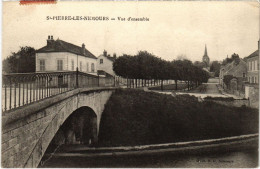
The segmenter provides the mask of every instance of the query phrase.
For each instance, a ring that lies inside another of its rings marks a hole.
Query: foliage
[[[234,101],[234,98],[232,97],[212,97],[208,96],[203,99],[208,100],[213,100],[226,101]]]
[[[176,60],[187,60],[188,59],[186,55],[182,54],[181,54],[177,56]]]
[[[205,62],[195,61],[194,64],[194,66],[196,66],[200,68],[201,68],[201,69],[206,67],[206,63]]]
[[[235,77],[231,75],[225,75],[223,81],[228,87],[230,85],[230,81]]]
[[[31,47],[26,46],[24,47],[20,47],[20,49],[18,52],[14,52],[9,56],[5,59],[3,61],[3,72],[8,73],[22,73],[35,72],[35,49]]]
[[[113,64],[113,69],[117,75],[121,76],[125,78],[138,79],[154,79],[163,81],[164,80],[174,79],[177,83],[178,80],[187,81],[189,85],[189,83],[193,83],[197,85],[207,81],[209,77],[208,73],[202,69],[198,67],[193,65],[192,62],[186,59],[179,60],[175,60],[170,62],[157,57],[150,53],[146,51],[141,51],[136,55],[132,56],[124,54],[124,55],[117,58]]]
[[[220,76],[219,75],[221,64],[217,61],[213,61],[210,67],[210,72],[214,72],[214,76],[216,77]]]
[[[239,62],[239,55],[235,53],[231,55],[231,58],[228,58],[227,56],[227,58],[223,60],[222,65],[225,65],[234,61],[235,60],[237,62]]]
[[[122,89],[115,91],[106,105],[101,118],[99,137],[99,146],[119,146],[136,145],[153,144],[175,142],[209,139],[248,134],[258,133],[258,110],[246,107],[234,107],[221,105],[211,101],[207,101],[199,102],[196,97],[187,95],[178,95],[174,97],[167,95],[150,92],[146,92],[138,90]]]

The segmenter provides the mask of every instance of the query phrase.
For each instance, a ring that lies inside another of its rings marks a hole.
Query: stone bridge
[[[78,110],[87,111],[91,110],[95,115],[94,129],[93,130],[95,137],[93,141],[96,141],[101,117],[103,111],[106,103],[115,89],[116,88],[110,87],[104,88],[96,88],[88,89],[80,88],[49,98],[36,102],[2,114],[2,168],[10,167],[12,168],[17,167],[21,168],[28,167],[32,168],[37,167],[50,143],[59,129],[72,113]]]

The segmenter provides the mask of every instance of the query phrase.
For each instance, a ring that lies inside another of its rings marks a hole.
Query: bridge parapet
[[[115,78],[111,77],[99,76],[81,72],[75,71],[68,71],[64,72],[54,72],[32,73],[19,73],[7,74],[3,75],[2,98],[2,111],[6,111],[21,107],[21,106],[30,104],[30,103],[59,94],[72,90],[76,88],[91,88],[96,87],[115,86]]]

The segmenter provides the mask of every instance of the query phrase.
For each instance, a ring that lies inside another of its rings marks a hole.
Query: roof
[[[107,77],[114,77],[114,76],[110,74],[103,70],[99,70],[97,71],[99,75],[105,75]]]
[[[52,40],[50,45],[47,45],[41,48],[36,51],[38,53],[58,52],[68,52],[83,56],[90,58],[97,59],[93,54],[86,49],[82,50],[82,47],[74,45],[74,44],[69,43],[62,40],[56,39],[58,40]]]
[[[259,50],[257,50],[251,54],[247,57],[245,59],[253,58],[254,57],[259,56]]]
[[[235,60],[233,61],[229,64],[228,65],[225,69],[223,73],[227,75],[228,74],[233,74],[237,73],[237,71],[243,68],[247,69],[246,68],[246,62],[242,60],[244,59],[239,58],[240,62],[237,64],[236,65]]]
[[[98,57],[102,57],[101,56],[108,58],[107,59],[113,62],[117,59],[114,57],[108,56],[103,54]]]
[[[115,57],[105,56],[107,58],[113,62],[117,59]]]

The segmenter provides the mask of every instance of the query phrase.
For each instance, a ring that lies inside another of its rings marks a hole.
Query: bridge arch
[[[12,119],[13,121],[8,123],[3,119],[5,123],[3,126],[2,142],[8,142],[7,146],[2,144],[2,154],[4,158],[2,161],[2,167],[20,167],[18,168],[26,167],[33,168],[37,167],[47,148],[61,126],[76,112],[84,112],[78,114],[89,114],[92,120],[92,126],[95,124],[92,131],[91,142],[96,142],[99,129],[100,119],[106,103],[109,99],[114,89],[99,90],[82,91],[69,93],[52,98],[46,100],[35,104],[23,112],[17,110],[6,115],[8,120],[14,117],[18,119]],[[83,140],[84,135],[81,139],[87,143],[86,136]],[[13,142],[13,139],[16,139],[14,144],[10,147]]]
[[[96,144],[98,139],[97,132],[97,127],[98,129],[97,122],[97,116],[93,109],[89,108],[91,107],[84,106],[77,109],[68,116],[68,117],[61,126],[54,136],[49,146],[58,146],[64,144],[74,144],[95,145],[95,142]]]

